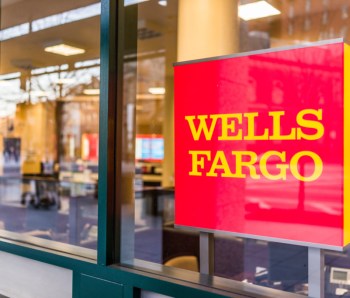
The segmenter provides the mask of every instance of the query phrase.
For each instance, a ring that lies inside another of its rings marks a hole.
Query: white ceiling
[[[98,16],[54,27],[4,41],[0,45],[0,73],[7,73],[20,71],[26,68],[35,68],[54,65],[69,64],[79,61],[99,58],[100,32],[100,18]],[[9,0],[2,3],[1,16],[1,29],[17,25],[37,19],[77,8],[86,6],[98,2],[95,0],[76,0],[72,1],[64,0]],[[79,55],[67,57],[55,54],[44,52],[45,45],[57,41],[61,41],[85,49],[86,53]]]

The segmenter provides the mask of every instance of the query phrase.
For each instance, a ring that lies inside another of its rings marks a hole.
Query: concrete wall
[[[13,298],[72,298],[72,271],[58,267],[6,253],[0,251],[0,294]]]

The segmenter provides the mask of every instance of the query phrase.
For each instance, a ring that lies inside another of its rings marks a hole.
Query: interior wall
[[[3,252],[0,252],[0,294],[13,298],[28,298],[32,297],[39,298],[72,298],[72,271],[70,270],[35,261]]]
[[[25,104],[19,105],[17,111],[15,119],[14,130],[12,136],[21,138],[22,173],[40,173],[40,162],[44,159],[51,160],[55,160],[56,158],[55,109],[55,104],[53,103],[44,102],[33,105],[29,105]]]

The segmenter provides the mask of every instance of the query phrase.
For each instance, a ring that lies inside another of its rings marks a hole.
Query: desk
[[[160,187],[162,180],[162,175],[150,174],[142,174],[141,177],[144,185],[147,186]]]
[[[49,235],[52,240],[75,245],[96,249],[97,245],[97,238],[96,234],[97,226],[97,209],[98,201],[92,195],[71,197],[61,195],[61,183],[75,183],[70,181],[62,182],[58,177],[35,175],[25,175],[18,177],[4,177],[0,176],[0,183],[3,184],[1,189],[7,192],[7,197],[0,196],[0,225],[2,225],[2,229],[10,232],[32,234],[32,236],[48,238]]]

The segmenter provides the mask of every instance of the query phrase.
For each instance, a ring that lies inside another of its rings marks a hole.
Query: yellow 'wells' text
[[[259,135],[256,134],[256,123],[258,120],[259,112],[224,114],[202,115],[194,116],[196,115],[185,116],[185,119],[188,123],[193,139],[198,142],[202,134],[207,141],[212,140],[216,126],[220,126],[220,133],[218,136],[218,140],[226,141],[245,140],[316,140],[322,137],[324,133],[324,127],[322,123],[322,109],[304,109],[299,112],[296,117],[296,122],[298,126],[290,128],[288,132],[283,134],[281,131],[283,115],[285,116],[286,111],[272,111],[268,113],[273,129],[265,128],[263,133]],[[312,129],[312,132],[306,132],[306,129]],[[307,119],[311,117],[315,119]]]

